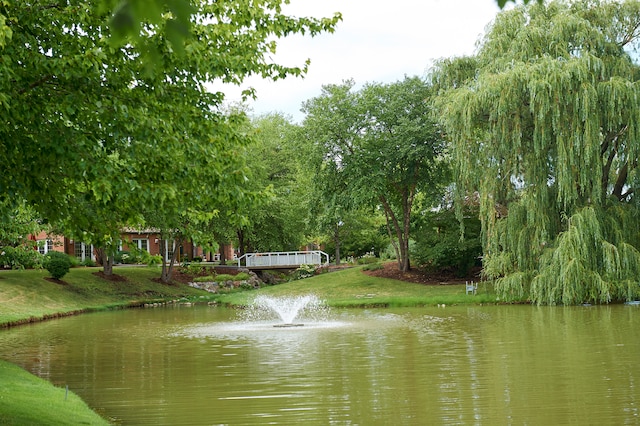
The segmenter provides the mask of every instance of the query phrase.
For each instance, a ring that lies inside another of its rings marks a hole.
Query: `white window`
[[[84,261],[88,259],[95,260],[95,257],[93,253],[93,245],[88,245],[84,243],[78,242],[74,242],[74,256],[80,260],[80,261]]]
[[[53,251],[53,242],[50,238],[46,240],[41,240],[37,241],[38,249],[39,252],[44,255],[51,251]]]
[[[131,244],[131,246],[137,247],[139,250],[143,250],[149,252],[149,239],[132,239]]]
[[[170,242],[166,240],[164,240],[165,259],[168,263],[172,257],[175,249],[175,241],[173,240]]]

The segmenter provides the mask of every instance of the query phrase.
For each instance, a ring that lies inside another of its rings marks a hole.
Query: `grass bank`
[[[0,424],[5,425],[65,425],[69,424],[84,425],[108,425],[109,423],[89,408],[77,395],[62,388],[55,387],[50,383],[31,374],[17,366],[0,360],[0,376],[2,380],[2,386],[0,386]]]
[[[126,277],[126,282],[107,281],[93,274],[99,268],[74,268],[63,278],[64,284],[52,282],[44,279],[50,275],[44,270],[8,271],[0,271],[0,326],[14,325],[81,312],[103,310],[139,304],[146,301],[164,300],[183,297],[197,297],[207,293],[185,286],[164,285],[151,280],[160,276],[160,269],[141,267],[124,267],[113,270],[117,274]]]
[[[496,303],[496,296],[492,284],[484,282],[479,284],[477,295],[466,294],[464,284],[454,285],[425,285],[375,277],[371,277],[363,273],[361,267],[355,267],[335,272],[327,273],[301,280],[264,288],[254,292],[235,293],[217,296],[219,303],[235,305],[247,305],[252,298],[259,294],[269,295],[274,297],[313,294],[325,301],[330,307],[405,307],[472,304],[483,304]]]
[[[49,272],[41,270],[15,271],[0,271],[0,327],[25,323],[77,313],[140,305],[142,303],[183,298],[189,301],[214,299],[224,304],[237,305],[247,305],[258,293],[276,297],[314,294],[332,307],[404,307],[473,304],[491,304],[497,301],[492,283],[479,283],[477,295],[466,294],[464,285],[425,285],[369,276],[363,273],[361,266],[319,275],[306,279],[262,288],[256,291],[239,292],[215,295],[183,285],[166,285],[151,280],[160,276],[159,268],[133,267],[122,267],[115,270],[116,274],[126,277],[126,281],[121,282],[107,281],[95,275],[99,268],[73,268],[64,278],[64,285],[46,280]]]

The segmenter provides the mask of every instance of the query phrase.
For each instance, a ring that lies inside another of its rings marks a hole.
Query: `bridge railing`
[[[238,266],[255,267],[260,267],[299,266],[305,264],[320,265],[329,263],[329,255],[319,250],[312,251],[280,252],[254,253],[247,253],[237,259]]]

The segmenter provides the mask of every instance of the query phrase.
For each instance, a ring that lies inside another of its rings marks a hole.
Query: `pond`
[[[378,424],[640,424],[640,306],[617,305],[586,307],[495,306],[360,310],[333,310],[323,319],[310,321],[299,327],[280,328],[244,320],[242,311],[210,306],[179,306],[89,314],[0,331],[0,358],[13,362],[61,387],[68,386],[102,415],[124,425],[285,424],[297,423],[370,425]]]

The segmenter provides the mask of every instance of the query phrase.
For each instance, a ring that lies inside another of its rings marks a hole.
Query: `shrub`
[[[411,252],[411,257],[416,265],[421,265],[430,270],[453,269],[457,275],[461,277],[466,276],[471,268],[477,264],[479,257],[482,253],[480,222],[478,218],[477,207],[465,207],[464,214],[464,239],[460,239],[460,224],[453,210],[446,210],[432,213],[425,217],[425,225],[415,232],[416,243]]]
[[[76,267],[80,266],[80,259],[74,256],[72,256],[68,255],[67,258],[69,259],[71,267]]]
[[[71,266],[71,262],[68,255],[58,252],[49,252],[45,257],[44,266],[54,279],[60,280],[65,275],[68,273]]]
[[[89,267],[94,267],[96,266],[96,262],[89,258],[86,259],[80,263],[82,266]]]
[[[395,260],[397,256],[394,248],[392,244],[389,244],[386,248],[381,254],[381,256],[380,256],[382,260]]]
[[[128,251],[118,251],[114,257],[114,259],[115,263],[128,264],[136,263],[135,262],[135,257]]]
[[[250,277],[251,276],[247,273],[245,272],[241,272],[234,276],[234,281],[244,281],[249,279]]]
[[[159,255],[151,255],[148,251],[143,249],[138,249],[137,247],[133,247],[128,254],[131,257],[127,257],[125,263],[132,263],[145,264],[151,266],[157,265],[162,263],[162,257]],[[118,261],[118,255],[116,254],[115,260]],[[121,252],[125,254],[128,252]]]
[[[236,277],[234,275],[226,274],[220,274],[216,276],[214,281],[218,282],[231,281],[237,281]]]
[[[383,264],[379,262],[375,263],[371,263],[366,265],[361,269],[364,271],[372,271],[379,270],[384,268]]]
[[[153,266],[158,265],[162,263],[162,257],[159,255],[150,255],[149,253],[148,257],[143,260],[143,262],[147,264],[149,266]]]
[[[202,264],[195,262],[197,263],[191,263],[183,265],[184,272],[188,274],[194,275],[198,275],[204,272],[206,268],[207,267],[200,265]]]
[[[145,249],[141,249],[135,246],[129,248],[131,258],[131,263],[140,264],[147,263],[148,258],[150,257],[150,253],[146,250]]]
[[[373,253],[366,253],[366,254],[357,259],[357,264],[361,265],[366,264],[370,264],[378,262],[378,260]]]
[[[24,269],[39,268],[42,266],[43,256],[36,250],[32,248],[23,246],[13,247],[8,246],[0,248],[0,267],[15,269]]]
[[[202,276],[196,277],[192,280],[195,282],[214,282],[218,281],[218,279],[212,275],[205,275],[207,276]]]
[[[307,278],[311,277],[311,276],[315,275],[315,271],[316,267],[313,265],[302,265],[297,269],[295,270],[293,278],[296,280]]]
[[[247,282],[242,282],[239,287],[242,290],[252,290],[255,288],[252,285]]]

